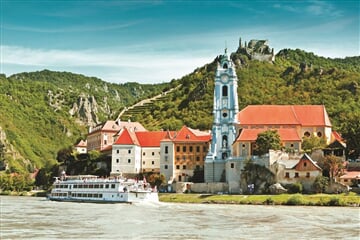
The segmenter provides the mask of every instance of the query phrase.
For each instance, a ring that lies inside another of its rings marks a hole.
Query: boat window
[[[115,184],[111,184],[111,188],[115,188]]]
[[[99,188],[103,188],[103,183],[102,185],[101,183]]]
[[[102,198],[102,194],[99,194],[99,198]]]
[[[93,188],[95,187],[91,184],[90,183],[89,188]]]
[[[106,183],[105,188],[109,188],[109,184],[107,184]]]

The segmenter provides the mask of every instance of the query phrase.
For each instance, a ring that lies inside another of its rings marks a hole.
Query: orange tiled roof
[[[165,138],[168,133],[167,131],[153,131],[149,132],[149,131],[147,132],[135,132],[136,135],[141,147],[160,147],[160,141]]]
[[[120,131],[119,136],[115,142],[114,145],[140,145],[138,140],[134,132],[128,130],[128,129],[125,128]]]
[[[185,126],[183,126],[178,133],[174,136],[173,141],[178,142],[189,141],[187,142],[200,141],[210,141],[211,137],[210,133],[204,132],[197,130],[195,130]]]
[[[236,141],[255,141],[257,138],[259,133],[261,133],[269,129],[242,129],[242,130],[239,136]],[[296,130],[297,129],[283,129],[279,128],[281,129],[276,129],[280,137],[281,141],[301,141],[301,139],[298,134]]]
[[[291,125],[314,126],[331,126],[331,124],[324,105],[249,105],[238,113],[237,118],[241,125]]]

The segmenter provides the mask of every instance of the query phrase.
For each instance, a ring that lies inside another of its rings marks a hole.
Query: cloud
[[[7,25],[3,24],[2,28],[7,30],[20,31],[30,32],[47,33],[63,33],[84,32],[91,32],[106,31],[120,29],[131,27],[138,24],[139,23],[143,21],[133,21],[135,22],[131,22],[119,24],[112,24],[104,26],[72,26],[60,28],[55,27],[53,28],[43,28],[29,27],[21,26]]]
[[[174,78],[179,78],[192,71],[196,68],[212,61],[212,57],[206,57],[198,55],[193,52],[179,54],[173,53],[164,55],[157,53],[137,52],[139,53],[129,52],[119,52],[115,51],[103,52],[103,50],[78,50],[78,51],[54,49],[34,49],[15,46],[1,46],[1,63],[2,61],[1,71],[8,75],[23,71],[18,69],[35,69],[40,70],[45,69],[55,69],[59,71],[71,71],[88,75],[94,75],[107,81],[116,82],[121,81],[154,82],[160,82],[169,81]]]
[[[286,4],[282,4],[278,3],[274,4],[273,7],[274,8],[294,13],[307,13],[311,15],[320,16],[324,16],[339,17],[343,15],[343,12],[337,9],[334,5],[329,2],[314,0],[315,1],[302,2],[304,1],[296,2],[287,2]]]

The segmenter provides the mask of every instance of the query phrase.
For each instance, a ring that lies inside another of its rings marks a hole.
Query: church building
[[[238,160],[232,158],[233,154],[232,144],[236,140],[237,134],[236,130],[237,120],[237,115],[239,111],[237,90],[238,82],[234,63],[232,62],[227,54],[227,50],[225,49],[225,54],[220,56],[220,61],[217,68],[215,78],[213,113],[214,119],[212,127],[212,140],[210,148],[205,160],[205,168],[204,174],[205,182],[229,182],[234,181],[236,184],[235,188],[239,189],[240,171],[243,165],[242,161]]]

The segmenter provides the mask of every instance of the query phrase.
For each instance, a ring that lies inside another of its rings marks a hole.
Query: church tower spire
[[[224,54],[219,56],[219,63],[215,73],[214,101],[213,112],[214,118],[212,128],[212,142],[207,156],[205,160],[205,182],[218,182],[223,181],[226,162],[233,155],[232,150],[232,144],[235,140],[236,136],[236,131],[235,126],[237,122],[236,116],[239,110],[238,105],[238,101],[237,88],[238,80],[236,75],[235,66],[227,54],[227,48],[224,49]]]

